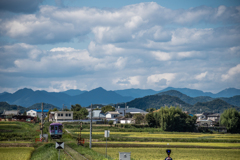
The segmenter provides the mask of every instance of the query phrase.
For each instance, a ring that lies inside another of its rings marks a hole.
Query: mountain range
[[[229,107],[234,105],[240,107],[240,90],[233,88],[229,88],[215,94],[208,92],[203,92],[199,90],[195,90],[186,88],[175,88],[169,87],[161,91],[155,91],[150,89],[146,90],[140,89],[131,89],[111,91],[107,91],[100,87],[90,91],[72,90],[61,92],[34,91],[31,89],[26,88],[18,90],[14,93],[9,93],[5,92],[0,94],[0,102],[6,102],[12,105],[17,105],[27,107],[34,105],[34,104],[43,102],[48,104],[52,104],[55,107],[62,108],[63,105],[70,108],[71,104],[79,104],[85,107],[94,104],[104,105],[111,104],[117,104],[124,105],[125,101],[131,107],[142,108],[144,109],[149,107],[158,108],[165,105],[172,106],[180,105],[188,109],[194,107],[198,108],[198,103],[202,104],[210,102],[215,101],[218,94],[222,96],[215,102],[222,103],[227,103],[228,105],[224,104]],[[233,98],[228,96],[233,95]]]

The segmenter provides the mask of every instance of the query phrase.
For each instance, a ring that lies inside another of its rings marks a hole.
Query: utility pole
[[[91,103],[91,108],[90,121],[90,134],[89,145],[90,150],[92,146],[92,105]]]
[[[63,105],[62,112],[64,109],[64,103]]]
[[[43,104],[42,102],[41,109],[42,109],[41,116],[41,138],[43,138]]]

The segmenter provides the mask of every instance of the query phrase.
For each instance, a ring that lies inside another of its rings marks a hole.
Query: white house
[[[197,120],[206,120],[207,119],[205,115],[203,114],[195,114],[195,115],[197,118]]]
[[[49,121],[57,121],[55,122],[60,121],[64,121],[73,120],[73,111],[54,111],[50,113],[49,116]]]
[[[131,118],[124,118],[120,120],[120,123],[123,124],[129,124],[133,123],[133,119]]]
[[[212,121],[210,120],[197,120],[197,126],[204,126],[208,127],[212,126]]]
[[[108,111],[106,114],[106,118],[109,119],[117,118],[120,114],[118,111]]]
[[[27,112],[28,117],[29,116],[41,118],[42,112],[42,110],[30,110],[28,111]],[[45,118],[46,117],[49,110],[43,110],[43,118]]]
[[[106,117],[106,115],[104,113],[103,114],[101,110],[93,110],[92,113],[92,118],[95,119],[102,119]],[[90,118],[91,110],[90,108],[89,115],[86,117]]]

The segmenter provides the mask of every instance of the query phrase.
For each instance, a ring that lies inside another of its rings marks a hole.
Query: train
[[[63,131],[63,127],[61,123],[51,123],[49,127],[49,132],[52,139],[58,139],[62,138]]]

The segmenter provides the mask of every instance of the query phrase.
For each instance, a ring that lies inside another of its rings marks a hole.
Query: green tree
[[[108,105],[101,108],[101,109],[103,113],[105,113],[109,111],[115,111],[115,108],[110,105]]]
[[[231,108],[226,110],[221,114],[220,119],[220,124],[224,125],[227,128],[228,132],[233,133],[240,133],[240,115],[238,111],[234,108]]]
[[[156,127],[156,121],[154,117],[153,112],[148,113],[145,117],[145,119],[150,127]]]
[[[108,120],[108,123],[112,128],[113,122],[111,119],[109,122]]]
[[[80,111],[82,107],[81,106],[80,104],[75,104],[77,105],[71,105],[71,111]]]
[[[27,115],[25,110],[23,114],[25,117]]]
[[[149,108],[145,110],[147,111],[145,112],[152,112],[156,110],[156,108]]]
[[[83,107],[80,106],[82,105],[77,104],[75,105],[71,105],[71,111],[73,111],[73,119],[85,119],[87,117],[88,113],[87,109]]]
[[[141,114],[135,114],[133,117],[134,121],[135,119],[135,124],[142,124],[140,123],[144,120],[144,116]]]
[[[184,132],[189,131],[189,132],[194,131],[195,128],[196,116],[194,116],[192,117],[182,112],[180,108],[179,107],[175,107],[177,108],[171,106],[170,108],[166,107],[161,107],[158,111],[151,114],[151,113],[148,114],[146,118],[147,122],[148,122],[149,126],[154,126],[159,127],[163,130],[168,131],[180,131]]]

